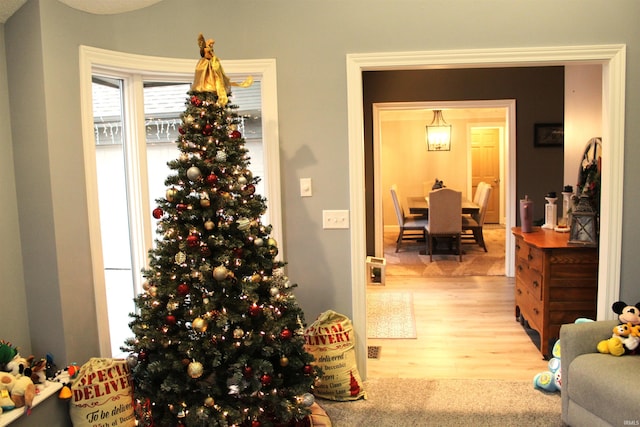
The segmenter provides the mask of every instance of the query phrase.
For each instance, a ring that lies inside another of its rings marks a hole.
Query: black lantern
[[[596,247],[598,243],[598,237],[597,216],[592,207],[588,195],[582,194],[577,205],[571,214],[571,222],[569,239],[568,243],[572,245],[579,245],[589,247]]]

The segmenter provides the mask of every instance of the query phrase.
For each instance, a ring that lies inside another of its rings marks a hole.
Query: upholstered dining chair
[[[480,207],[479,212],[470,216],[462,216],[462,227],[463,231],[462,238],[464,240],[472,240],[474,241],[487,252],[488,251],[483,236],[483,227],[490,198],[492,191],[492,187],[488,185],[483,188],[483,189],[480,195],[478,204]]]
[[[427,223],[426,217],[407,216],[401,203],[398,194],[398,189],[396,184],[391,185],[391,194],[396,214],[399,227],[399,233],[396,242],[396,248],[395,252],[398,252],[403,241],[411,240],[416,241],[425,239],[425,226]]]
[[[482,192],[486,186],[490,186],[489,184],[483,181],[482,181],[477,184],[476,191],[474,195],[473,202],[474,203],[478,205],[480,204],[480,199]]]
[[[430,261],[432,261],[434,238],[447,237],[453,238],[457,245],[457,251],[461,262],[462,260],[461,238],[462,228],[462,213],[461,192],[447,188],[442,188],[429,193],[429,216],[427,224],[425,227],[427,234],[426,238],[427,242],[426,248],[429,255]]]

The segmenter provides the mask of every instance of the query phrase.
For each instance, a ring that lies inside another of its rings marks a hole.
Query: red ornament
[[[175,325],[177,320],[176,321],[176,317],[173,315],[167,315],[165,319],[166,323],[169,325]]]
[[[148,355],[146,351],[147,350],[140,350],[138,354],[138,360],[144,362],[148,360]]]
[[[161,218],[163,214],[163,210],[160,208],[155,208],[152,212],[153,217],[156,219],[160,219]]]
[[[202,131],[203,134],[208,136],[212,134],[214,129],[212,125],[208,123],[204,126],[204,127]]]
[[[177,210],[181,212],[182,212],[188,209],[190,207],[186,204],[182,203],[178,203],[176,206]]]
[[[243,376],[246,378],[250,378],[253,374],[253,368],[250,366],[245,366],[243,369]]]
[[[255,193],[256,189],[254,185],[252,184],[250,184],[246,186],[245,190],[247,194],[252,195]]]
[[[231,138],[238,139],[242,137],[242,134],[237,130],[233,130],[229,135]]]
[[[253,420],[251,423],[251,427],[259,427],[261,426],[261,422],[257,420]]]
[[[313,374],[314,371],[313,366],[309,365],[305,365],[303,368],[303,372],[305,375],[309,375]]]
[[[202,256],[207,257],[211,255],[211,251],[208,246],[204,245],[200,247],[200,252]]]
[[[182,296],[184,296],[189,293],[190,289],[189,285],[185,283],[182,283],[178,285],[177,290],[178,294]]]
[[[268,386],[272,381],[272,377],[268,374],[264,373],[260,378],[260,380],[263,386]]]
[[[241,258],[243,254],[243,248],[239,247],[233,249],[233,253],[236,258]]]
[[[202,103],[202,101],[195,95],[190,98],[191,103],[196,106],[200,106]]]
[[[249,309],[249,313],[252,317],[256,317],[260,315],[262,312],[262,308],[256,304],[253,304]]]
[[[199,244],[199,238],[197,235],[191,234],[186,239],[188,247],[197,247]]]
[[[178,132],[182,135],[184,135],[186,132],[182,126],[179,126],[178,128]]]
[[[292,336],[292,331],[289,329],[286,328],[281,331],[280,336],[281,338],[286,340],[291,338]]]
[[[218,181],[218,177],[214,174],[210,174],[206,177],[206,181],[209,185],[213,185],[217,183]]]

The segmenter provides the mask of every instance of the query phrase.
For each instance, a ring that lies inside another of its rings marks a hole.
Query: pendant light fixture
[[[433,110],[433,118],[430,124],[426,126],[426,142],[428,151],[450,151],[451,135],[451,125],[446,123],[443,117],[441,110]]]

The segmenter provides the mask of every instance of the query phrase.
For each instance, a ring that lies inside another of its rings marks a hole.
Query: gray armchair
[[[640,355],[631,355],[616,356],[598,353],[596,347],[598,342],[611,337],[613,327],[620,322],[616,320],[561,325],[560,333],[561,348],[562,402],[562,421],[569,426],[582,427],[640,425]]]

